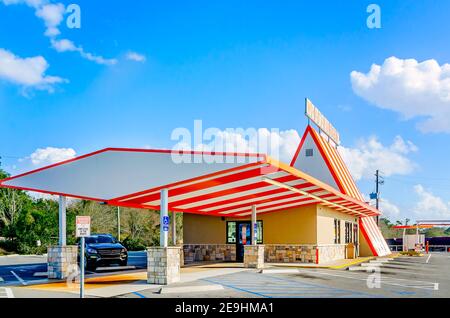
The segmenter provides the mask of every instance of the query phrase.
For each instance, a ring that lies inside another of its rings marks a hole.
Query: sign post
[[[80,298],[84,298],[84,285],[85,263],[85,237],[90,236],[90,216],[76,216],[76,237],[81,237],[80,244],[81,251],[80,254]]]

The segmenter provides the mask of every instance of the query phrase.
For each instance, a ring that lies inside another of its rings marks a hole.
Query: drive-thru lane
[[[16,256],[0,257],[0,286],[15,285],[21,285],[23,286],[43,281],[47,279],[47,269],[46,256],[39,256]],[[145,251],[137,251],[133,252],[129,252],[128,267],[123,271],[125,272],[129,270],[146,268],[147,264],[147,257]],[[116,272],[119,270],[112,265],[109,269],[105,268],[98,271],[99,273]],[[87,271],[86,276],[95,276],[96,272]]]

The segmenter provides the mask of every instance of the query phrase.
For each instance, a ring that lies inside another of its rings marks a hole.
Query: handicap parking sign
[[[169,229],[169,216],[163,216],[163,231],[168,231]]]

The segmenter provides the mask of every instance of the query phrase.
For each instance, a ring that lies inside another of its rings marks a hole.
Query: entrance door
[[[241,262],[243,261],[244,255],[244,245],[250,245],[251,243],[251,222],[236,222],[237,233],[236,248],[236,261]]]

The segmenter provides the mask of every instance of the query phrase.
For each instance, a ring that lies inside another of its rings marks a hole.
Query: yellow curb
[[[134,283],[138,281],[147,280],[147,272],[143,272],[141,273],[136,273],[113,275],[106,276],[87,278],[85,281],[85,289],[93,289],[105,287],[113,285],[121,284]],[[74,291],[79,290],[79,283],[71,282],[73,283],[68,283],[65,281],[59,281],[57,282],[52,282],[41,284],[32,285],[21,287],[25,288],[43,290],[66,291]]]
[[[375,257],[371,256],[372,257],[367,257],[360,259],[348,262],[342,265],[333,266],[329,266],[328,268],[335,269],[340,269],[352,266],[353,265],[355,265],[366,262],[370,260],[375,259]]]
[[[376,258],[373,256],[369,256],[371,257],[366,257],[353,260],[349,260],[345,263],[340,265],[319,265],[313,264],[309,265],[295,264],[288,264],[290,263],[272,265],[273,267],[296,268],[301,268],[318,269],[316,268],[323,269],[341,269],[353,265],[365,262]],[[271,263],[267,263],[265,264],[269,264]]]

